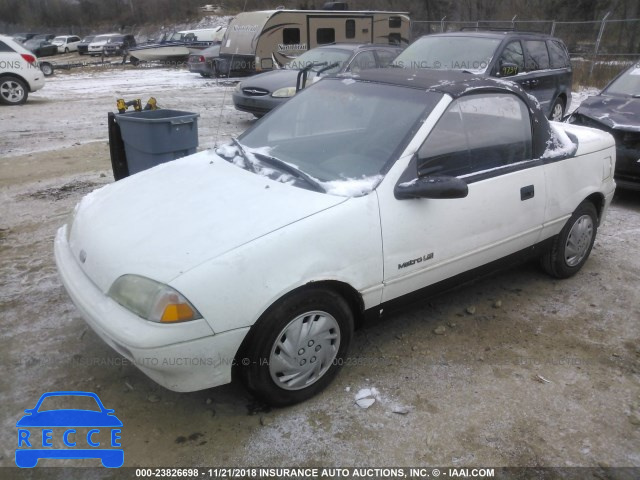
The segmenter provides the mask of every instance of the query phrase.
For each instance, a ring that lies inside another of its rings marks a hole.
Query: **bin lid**
[[[157,109],[137,112],[118,114],[115,117],[117,123],[135,122],[136,123],[159,123],[163,122],[182,123],[190,123],[200,116],[200,114],[191,112],[168,109]]]

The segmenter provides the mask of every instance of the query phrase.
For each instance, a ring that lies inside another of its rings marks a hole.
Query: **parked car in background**
[[[95,37],[95,35],[88,35],[90,36],[86,36],[78,43],[77,48],[78,53],[81,55],[87,54],[89,45],[93,40]]]
[[[23,33],[17,33],[12,35],[13,39],[19,43],[23,43],[28,40],[39,34],[37,33],[33,33],[21,32]]]
[[[41,46],[42,42],[45,41],[49,43],[56,37],[52,34],[37,34],[28,40],[24,42],[24,46],[29,50],[33,51]]]
[[[50,42],[46,40],[37,40],[33,39],[28,41],[23,44],[30,50],[38,57],[43,57],[56,55],[58,52],[58,47]]]
[[[188,68],[190,72],[198,73],[203,77],[209,78],[210,77],[216,76],[216,66],[215,61],[219,58],[220,44],[217,44],[195,53],[191,53],[188,58]]]
[[[106,34],[95,36],[91,42],[88,47],[88,54],[93,56],[98,55],[102,55],[104,52],[104,48],[108,41],[112,38],[120,35],[112,32],[112,34]]]
[[[567,49],[562,40],[544,34],[513,31],[502,32],[462,31],[423,36],[410,45],[394,62],[394,66],[412,69],[418,68],[433,69],[458,70],[476,74],[508,79],[519,84],[539,101],[545,114],[552,120],[560,121],[570,106],[571,98],[572,70]]]
[[[602,90],[598,95],[589,97],[582,102],[576,111],[571,114],[567,120],[569,123],[596,128],[608,132],[615,138],[617,156],[615,174],[615,179],[618,186],[627,189],[640,190],[640,60],[623,71]]]
[[[345,362],[356,325],[400,305],[524,258],[539,258],[551,277],[566,278],[578,273],[587,260],[614,193],[615,144],[610,135],[583,127],[548,121],[540,106],[515,83],[455,72],[384,69],[367,70],[350,77],[327,77],[307,88],[226,145],[166,163],[105,186],[87,195],[56,234],[54,252],[60,279],[87,322],[104,341],[164,388],[182,392],[200,390],[231,382],[233,370],[253,394],[271,405],[282,406],[304,401],[327,387]],[[212,358],[212,362],[174,362],[173,358]],[[602,254],[596,268],[607,268]]]
[[[308,70],[307,84],[315,82],[325,75],[349,72],[354,73],[367,69],[388,67],[404,48],[399,46],[367,44],[354,44],[346,43],[318,47],[310,50],[289,62],[284,69],[270,71],[252,77],[239,83],[233,94],[233,101],[236,109],[250,113],[257,117],[264,115],[296,94],[296,84],[300,71],[304,69]]]
[[[73,51],[77,51],[78,45],[81,41],[80,37],[73,35],[68,36],[58,36],[53,39],[51,43],[57,46],[59,53],[68,53]]]
[[[120,56],[128,53],[130,47],[136,47],[136,41],[134,36],[130,34],[125,35],[117,35],[110,38],[104,46],[104,54],[107,56],[120,55]]]
[[[11,37],[0,35],[0,103],[7,105],[16,105],[26,103],[29,93],[41,89],[45,83],[45,79],[44,75],[38,67],[38,60],[36,56],[22,45],[11,38]]]

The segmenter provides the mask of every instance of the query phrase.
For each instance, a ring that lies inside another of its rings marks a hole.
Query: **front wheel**
[[[8,105],[16,105],[23,104],[26,102],[28,95],[28,91],[27,87],[23,81],[15,77],[4,77],[0,79],[0,103]]]
[[[554,103],[551,111],[549,119],[553,121],[561,121],[564,116],[564,108],[565,110],[564,102],[561,98],[557,98]]]
[[[541,258],[541,265],[547,273],[557,278],[567,278],[577,273],[587,260],[592,249],[596,236],[598,219],[595,206],[590,201],[584,201],[577,208],[554,241],[551,247]]]
[[[64,51],[65,54],[68,54],[70,52],[69,48],[65,48]]]
[[[312,288],[297,292],[277,303],[255,324],[242,350],[239,361],[242,378],[249,391],[268,404],[280,407],[294,404],[308,399],[320,392],[331,382],[341,367],[353,334],[353,314],[346,301],[333,291],[320,288]]]

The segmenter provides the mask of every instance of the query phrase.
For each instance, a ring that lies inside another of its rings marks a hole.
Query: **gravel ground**
[[[617,195],[606,221],[601,228],[590,260],[578,275],[562,282],[548,278],[533,263],[502,272],[366,326],[357,332],[345,368],[327,390],[305,404],[272,411],[254,402],[237,384],[183,395],[162,389],[105,345],[85,324],[57,279],[52,250],[54,233],[82,196],[97,187],[112,181],[106,131],[107,112],[115,110],[115,100],[156,97],[162,107],[199,112],[200,145],[204,149],[237,134],[252,124],[252,116],[234,111],[230,98],[232,83],[224,84],[179,70],[116,68],[74,70],[57,74],[23,106],[0,108],[0,368],[0,466],[13,466],[17,420],[45,391],[66,389],[96,392],[124,423],[125,466],[192,466],[196,465],[257,466],[535,466],[640,467],[640,293],[640,256],[635,254],[640,241],[640,197],[636,194]],[[366,410],[355,405],[355,394],[370,387],[376,402]],[[21,470],[0,470],[2,478],[15,478]],[[95,467],[99,462],[87,460],[78,463]],[[59,465],[54,461],[42,461],[39,465]],[[64,473],[51,473],[59,478],[71,478]]]

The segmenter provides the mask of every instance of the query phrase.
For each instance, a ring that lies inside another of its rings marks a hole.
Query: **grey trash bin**
[[[120,128],[126,154],[129,174],[133,174],[166,162],[171,161],[195,153],[198,145],[198,130],[197,119],[200,114],[168,109],[159,109],[116,115],[116,121]]]

